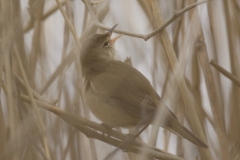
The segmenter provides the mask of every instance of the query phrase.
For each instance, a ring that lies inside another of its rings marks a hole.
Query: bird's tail
[[[176,134],[181,136],[182,137],[187,139],[196,145],[201,147],[208,148],[208,146],[201,140],[195,136],[186,128],[179,123],[178,120],[175,119],[171,121],[172,122],[163,128],[165,128],[170,131]]]

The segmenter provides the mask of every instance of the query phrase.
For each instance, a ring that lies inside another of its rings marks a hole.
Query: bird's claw
[[[122,148],[123,153],[124,152],[128,152],[129,150],[132,146],[132,141],[135,140],[136,136],[136,135],[129,133],[130,134],[125,134],[128,136],[126,140],[125,141],[124,143],[123,141],[124,144]]]
[[[102,132],[102,134],[103,136],[107,138],[111,136],[112,128],[107,125],[103,123],[100,124],[104,127],[106,132]],[[107,136],[105,136],[105,135],[106,135]]]

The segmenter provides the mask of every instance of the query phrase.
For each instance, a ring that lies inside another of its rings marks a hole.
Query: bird
[[[111,128],[120,127],[126,128],[137,125],[144,118],[146,125],[152,124],[158,110],[164,111],[165,118],[164,122],[160,126],[178,135],[187,139],[196,145],[201,147],[208,148],[207,144],[195,136],[179,122],[176,116],[168,109],[152,86],[148,79],[140,72],[129,64],[116,60],[115,55],[114,43],[120,36],[111,39],[112,33],[116,26],[115,24],[107,33],[101,34],[93,34],[86,38],[83,43],[80,55],[80,59],[83,78],[84,76],[84,96],[87,105],[94,116],[104,124]]]

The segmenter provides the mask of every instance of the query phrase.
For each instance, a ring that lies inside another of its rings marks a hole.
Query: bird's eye
[[[109,45],[109,41],[105,41],[107,42],[104,42],[103,46],[106,47],[110,46]]]

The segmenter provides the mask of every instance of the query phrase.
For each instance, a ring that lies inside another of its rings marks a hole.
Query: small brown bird
[[[144,117],[148,122],[152,122],[158,109],[163,109],[166,118],[163,124],[161,124],[162,127],[187,139],[196,145],[207,148],[208,146],[203,142],[192,134],[190,131],[180,124],[176,117],[163,103],[158,95],[155,91],[146,77],[130,65],[114,59],[115,51],[113,47],[114,42],[118,37],[110,39],[112,32],[116,26],[116,24],[110,31],[105,34],[95,34],[88,37],[83,44],[80,57],[82,68],[82,72],[85,79],[85,96],[87,104],[94,115],[105,124],[111,127],[127,127],[136,126]]]

